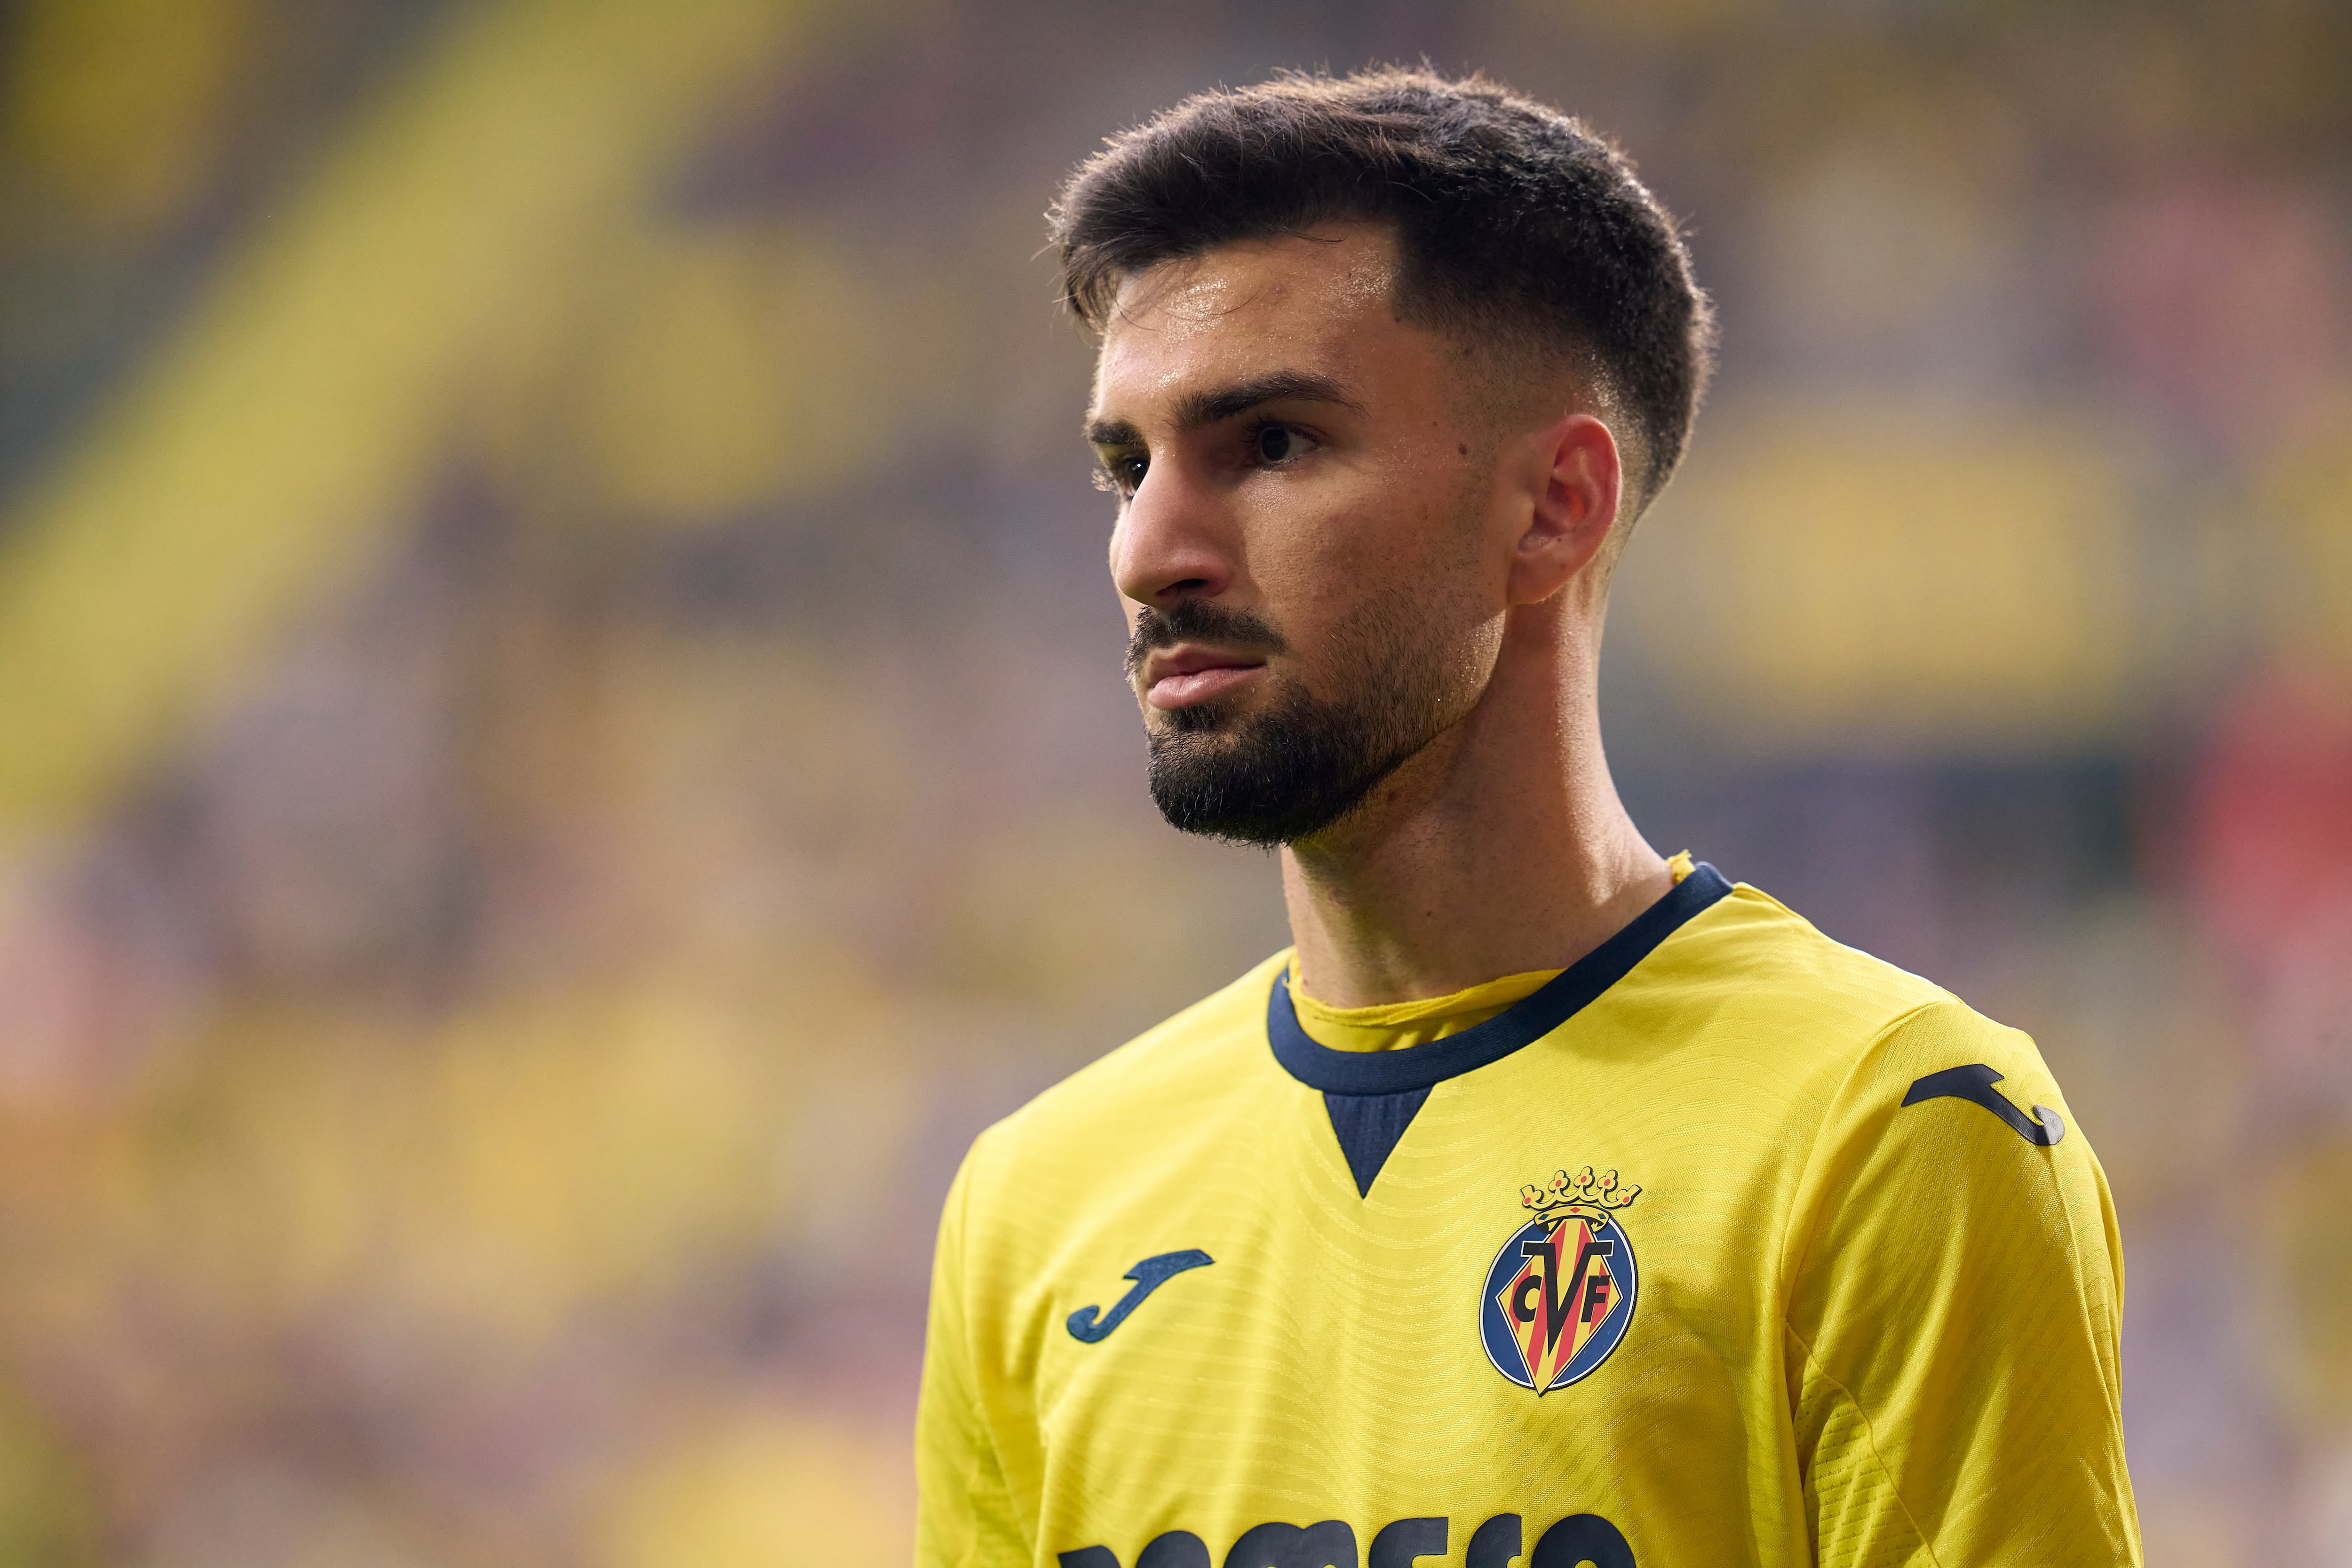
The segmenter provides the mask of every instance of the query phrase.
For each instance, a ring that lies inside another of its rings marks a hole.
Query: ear
[[[1591,565],[1600,555],[1617,518],[1621,497],[1622,468],[1618,447],[1607,426],[1590,414],[1574,413],[1533,436],[1533,459],[1543,467],[1526,529],[1515,543],[1507,586],[1508,601],[1513,605],[1536,603],[1550,597]]]

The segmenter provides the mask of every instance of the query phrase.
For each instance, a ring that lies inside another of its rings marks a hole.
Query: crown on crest
[[[1618,1172],[1612,1169],[1596,1177],[1593,1167],[1587,1165],[1572,1178],[1564,1169],[1557,1172],[1546,1189],[1530,1183],[1520,1189],[1522,1205],[1539,1220],[1563,1220],[1571,1214],[1598,1222],[1605,1222],[1614,1211],[1629,1206],[1643,1189],[1637,1184],[1621,1182]]]

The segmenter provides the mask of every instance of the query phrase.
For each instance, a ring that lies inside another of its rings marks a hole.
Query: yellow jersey
[[[2121,1443],[2116,1344],[2123,1265],[2105,1178],[2030,1037],[1984,1019],[1935,985],[1829,940],[1776,901],[1702,865],[1601,947],[1479,1023],[1402,1050],[1335,1050],[1300,1026],[1285,954],[1073,1076],[976,1140],[940,1226],[918,1436],[919,1562],[928,1568],[1645,1568],[2139,1563],[2138,1532]]]

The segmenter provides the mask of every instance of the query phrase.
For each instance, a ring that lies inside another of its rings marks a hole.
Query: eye
[[[1128,453],[1105,458],[1093,478],[1097,488],[1124,497],[1131,497],[1141,484],[1149,467],[1148,458],[1139,453]]]
[[[1245,437],[1251,462],[1262,467],[1279,468],[1298,460],[1320,446],[1316,437],[1292,425],[1269,420],[1252,426]]]

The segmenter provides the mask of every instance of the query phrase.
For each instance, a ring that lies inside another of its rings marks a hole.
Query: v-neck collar
[[[1490,1019],[1438,1040],[1396,1050],[1359,1052],[1333,1049],[1312,1039],[1298,1022],[1285,964],[1273,978],[1265,1027],[1273,1054],[1283,1068],[1300,1082],[1328,1094],[1356,1096],[1409,1094],[1496,1062],[1550,1033],[1614,984],[1682,925],[1731,892],[1733,885],[1710,865],[1700,862],[1675,887],[1608,940],[1532,994]]]

